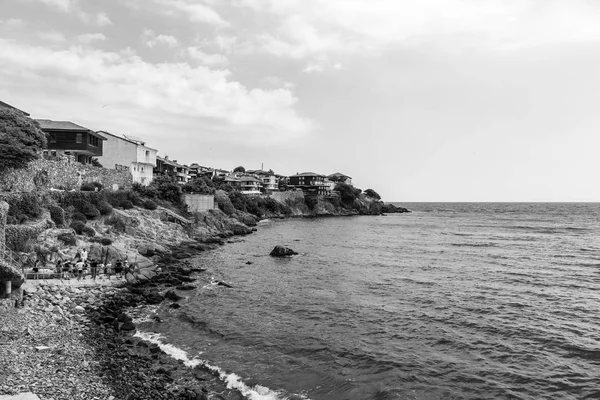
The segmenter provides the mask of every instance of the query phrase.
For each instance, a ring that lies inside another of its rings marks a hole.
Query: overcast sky
[[[338,171],[352,176],[357,187],[375,189],[388,201],[600,201],[600,0],[21,0],[1,0],[0,5],[0,99],[30,113],[35,118],[68,120],[95,130],[137,136],[177,161],[231,169],[241,164],[248,169],[266,168],[284,174],[308,171],[329,174]]]

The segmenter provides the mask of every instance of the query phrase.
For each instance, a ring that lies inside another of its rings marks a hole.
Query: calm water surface
[[[143,328],[162,333],[168,341],[228,372],[237,374],[250,387],[261,388],[248,397],[270,399],[301,395],[311,399],[569,399],[600,398],[600,204],[446,204],[402,204],[414,213],[384,216],[272,221],[260,224],[258,233],[198,258],[197,263],[209,268],[209,274],[198,283],[200,287],[177,311],[169,311],[164,324],[149,324]],[[281,260],[267,256],[275,244],[287,244],[302,255]],[[210,276],[234,284],[233,290],[208,284]]]

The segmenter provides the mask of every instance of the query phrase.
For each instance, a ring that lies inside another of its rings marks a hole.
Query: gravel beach
[[[137,309],[142,310],[145,304],[159,304],[164,298],[164,294],[171,289],[167,286],[133,287],[121,282],[117,285],[89,286],[79,288],[66,285],[42,284],[27,288],[22,306],[0,314],[0,396],[31,392],[43,400],[97,399],[101,400],[168,399],[205,399],[238,400],[245,399],[238,391],[227,388],[215,373],[201,364],[191,368],[165,354],[157,344],[149,343],[133,336],[136,332],[132,317]],[[163,281],[173,279],[167,274],[159,277]]]

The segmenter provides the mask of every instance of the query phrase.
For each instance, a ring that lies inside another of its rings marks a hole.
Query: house
[[[303,172],[289,177],[288,188],[292,188],[301,189],[305,194],[320,195],[326,195],[328,192],[328,188],[325,182],[325,176],[323,175],[311,172]]]
[[[119,136],[106,131],[96,132],[106,138],[104,142],[104,153],[97,159],[106,169],[126,170],[130,171],[132,175],[134,183],[138,183],[147,186],[153,181],[153,170],[156,166],[157,154],[157,150],[145,145],[145,142],[125,135]]]
[[[327,187],[327,191],[329,192],[333,192],[337,183],[327,178],[324,181],[325,186]]]
[[[351,177],[341,173],[337,172],[335,173],[327,176],[328,179],[336,183],[345,183],[349,185],[352,185],[352,179]]]
[[[230,176],[225,177],[223,181],[225,184],[229,184],[234,190],[240,190],[241,188],[241,180],[238,178],[232,175],[228,175]]]
[[[189,167],[186,165],[184,165],[177,163],[177,160],[172,160],[175,165],[175,176],[176,180],[175,181],[180,184],[184,184],[190,181]]]
[[[153,170],[154,179],[159,176],[165,176],[169,177],[172,181],[176,181],[176,164],[172,162],[166,154],[164,158],[157,156],[156,159],[156,165]]]
[[[15,107],[11,105],[4,102],[0,101],[0,108],[6,108],[18,111],[26,116],[30,116],[30,114]]]
[[[107,138],[87,128],[68,121],[55,121],[44,119],[36,119],[40,126],[41,130],[48,135],[47,150],[43,152],[45,156],[55,157],[68,156],[76,161],[84,164],[88,164],[92,163],[92,158],[103,156],[103,143]]]
[[[251,195],[260,194],[261,192],[260,190],[262,186],[261,181],[255,177],[247,175],[239,178],[240,182],[240,188],[242,194]]]

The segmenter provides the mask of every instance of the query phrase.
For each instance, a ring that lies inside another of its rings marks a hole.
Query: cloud
[[[65,36],[61,33],[53,30],[49,31],[41,31],[36,33],[39,38],[46,41],[53,42],[62,42],[66,41],[66,40]]]
[[[391,46],[435,45],[447,51],[460,51],[466,48],[487,51],[518,49],[549,44],[600,41],[600,4],[585,0],[574,0],[567,2],[550,2],[546,0],[488,0],[484,1],[462,0],[379,0],[375,2],[363,0],[237,0],[236,4],[252,9],[259,15],[269,15],[276,21],[275,30],[258,36],[259,48],[274,55],[299,59],[330,54],[372,52],[380,52]]]
[[[75,115],[100,127],[108,125],[135,126],[136,130],[151,133],[158,137],[167,133],[165,126],[173,126],[169,135],[192,135],[197,132],[203,132],[203,138],[218,140],[252,137],[250,144],[260,145],[260,140],[284,140],[305,135],[313,128],[311,122],[299,116],[295,110],[297,99],[289,88],[261,89],[249,88],[229,78],[230,74],[228,70],[213,70],[204,66],[193,67],[184,63],[168,63],[152,64],[127,52],[119,53],[102,51],[88,47],[72,47],[61,50],[26,45],[0,39],[0,81],[9,83],[3,89],[10,92],[18,88],[40,103],[39,109],[53,110],[58,114]],[[111,104],[110,118],[97,113],[94,103],[99,107],[103,104]],[[45,115],[54,119],[60,116]]]
[[[7,28],[12,29],[19,28],[25,26],[25,22],[21,19],[15,18],[11,18],[4,20],[0,20],[0,25],[1,25]]]
[[[81,8],[78,0],[29,0],[27,1],[39,2],[56,9],[61,12],[73,15],[88,24],[93,24],[99,26],[106,26],[112,23],[106,13],[98,13],[96,14],[84,12]]]
[[[231,24],[225,20],[212,8],[195,0],[127,0],[126,5],[135,9],[150,9],[159,14],[170,16],[184,17],[190,21],[204,23],[218,27],[227,27]],[[148,4],[149,2],[153,3],[149,8]]]
[[[228,58],[221,54],[208,54],[203,51],[200,47],[196,47],[192,46],[187,48],[187,55],[191,58],[195,60],[204,65],[211,66],[220,66],[228,64]]]
[[[102,41],[106,40],[106,36],[104,34],[100,33],[88,33],[86,34],[82,34],[78,36],[77,37],[77,41],[81,43],[88,44],[95,41]]]
[[[142,39],[147,46],[151,48],[159,44],[165,45],[169,47],[177,47],[179,44],[178,40],[174,37],[170,35],[158,34],[157,36],[151,29],[145,29],[142,36]]]

